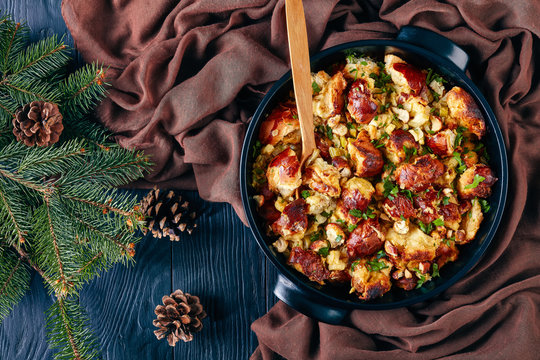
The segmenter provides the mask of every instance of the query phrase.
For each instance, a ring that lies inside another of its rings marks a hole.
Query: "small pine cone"
[[[181,232],[187,231],[190,235],[197,226],[195,222],[196,217],[196,213],[191,210],[187,201],[182,201],[182,197],[173,191],[166,193],[154,187],[145,197],[141,202],[141,210],[143,215],[147,217],[147,229],[143,229],[144,235],[150,230],[155,237],[160,238],[168,236],[171,241],[179,241]]]
[[[160,329],[153,331],[158,340],[167,337],[168,344],[174,347],[179,338],[185,342],[193,341],[193,334],[200,331],[203,326],[201,320],[207,316],[197,296],[193,296],[180,290],[177,290],[169,296],[164,296],[162,299],[164,305],[158,305],[155,310],[155,314],[157,315],[157,319],[153,320],[153,325]]]
[[[18,140],[28,146],[32,146],[36,144],[39,146],[48,146],[57,142],[64,128],[62,122],[63,118],[56,104],[40,101],[33,101],[17,111],[12,121],[13,125],[13,133]]]

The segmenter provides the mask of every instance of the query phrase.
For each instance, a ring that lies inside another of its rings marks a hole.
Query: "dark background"
[[[180,242],[173,243],[165,239],[144,238],[136,247],[135,266],[126,267],[120,264],[89,283],[81,293],[81,302],[89,316],[92,330],[98,338],[104,359],[247,359],[257,345],[256,338],[249,325],[277,302],[271,290],[276,276],[273,266],[267,262],[248,229],[243,225],[229,205],[210,203],[201,200],[196,192],[182,192],[201,214],[197,227],[192,236],[185,234]],[[18,360],[35,359],[52,359],[53,352],[48,347],[45,331],[45,312],[53,302],[38,275],[34,273],[31,282],[31,290],[0,325],[0,359]],[[153,333],[154,310],[164,296],[177,289],[199,296],[208,316],[203,322],[203,329],[190,343],[178,342],[175,348],[170,348],[165,339],[158,342]],[[60,11],[61,0],[0,0],[0,9],[13,17],[15,21],[25,22],[31,27],[31,40],[37,40],[54,34],[65,35],[65,43],[73,47],[73,41],[66,27]],[[146,191],[137,191],[142,197]]]

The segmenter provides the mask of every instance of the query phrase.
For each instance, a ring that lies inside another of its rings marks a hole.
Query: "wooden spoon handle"
[[[301,165],[310,156],[316,147],[314,134],[311,75],[306,26],[302,0],[286,0],[285,4],[286,12],[286,18],[293,83],[296,101],[302,138],[302,152]]]

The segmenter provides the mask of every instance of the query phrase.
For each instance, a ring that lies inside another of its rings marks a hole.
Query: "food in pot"
[[[262,124],[254,151],[252,181],[259,213],[266,221],[268,234],[276,251],[285,254],[289,264],[312,281],[322,284],[333,283],[347,283],[360,300],[379,298],[393,287],[409,290],[421,287],[439,274],[440,268],[459,257],[459,247],[474,240],[489,205],[487,200],[497,179],[488,164],[489,157],[481,141],[486,132],[485,121],[473,98],[462,88],[449,86],[445,79],[430,69],[420,69],[393,54],[387,54],[382,63],[361,55],[350,54],[344,63],[335,65],[329,73],[322,71],[312,74],[314,124],[317,148],[302,169],[300,165],[301,139],[298,118],[293,96],[276,106]]]

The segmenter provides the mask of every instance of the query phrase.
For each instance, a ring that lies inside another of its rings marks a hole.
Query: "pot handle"
[[[284,276],[278,273],[278,278],[274,290],[274,294],[281,300],[296,310],[309,317],[322,322],[335,325],[342,324],[346,316],[351,312],[348,310],[326,305],[304,292]]]
[[[430,30],[429,30],[414,26],[405,26],[400,29],[396,39],[417,45],[433,52],[447,59],[453,63],[464,72],[468,66],[469,57],[467,53],[459,46],[449,39]]]

